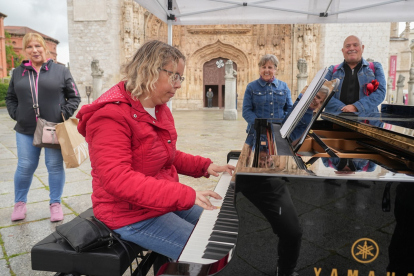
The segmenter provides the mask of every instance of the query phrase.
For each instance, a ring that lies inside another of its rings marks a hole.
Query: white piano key
[[[212,210],[204,210],[201,215],[200,218],[178,260],[178,261],[183,262],[190,262],[204,264],[208,264],[216,262],[218,260],[206,259],[202,258],[204,251],[206,247],[209,242],[208,240],[213,230],[214,225],[217,219],[220,209],[216,209]],[[218,183],[215,188],[214,191],[219,194],[222,198],[221,200],[210,198],[210,202],[211,202],[213,206],[221,207],[223,203],[223,200],[229,187],[232,176],[225,171],[221,176]],[[231,159],[228,163],[236,167],[237,163],[237,160]],[[213,242],[219,244],[233,244],[228,243],[220,242]]]

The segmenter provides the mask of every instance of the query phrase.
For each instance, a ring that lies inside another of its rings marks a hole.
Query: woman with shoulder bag
[[[37,122],[37,115],[49,122],[59,123],[63,121],[62,114],[66,119],[73,115],[81,100],[77,88],[69,71],[66,67],[55,63],[45,57],[48,53],[43,37],[36,33],[27,33],[23,39],[23,48],[28,58],[13,72],[6,98],[7,108],[10,116],[17,122],[15,126],[18,158],[18,163],[14,178],[15,196],[15,205],[11,217],[12,221],[25,219],[27,196],[35,171],[38,165],[41,148],[32,145]],[[48,179],[50,191],[50,202],[51,222],[63,220],[63,213],[61,205],[61,197],[65,180],[65,173],[63,163],[63,159],[60,148],[45,148],[45,161],[48,172]]]

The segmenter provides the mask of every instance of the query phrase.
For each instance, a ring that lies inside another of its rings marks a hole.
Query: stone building
[[[391,67],[390,65],[389,75],[392,75],[393,81],[391,86],[391,90],[388,94],[388,101],[396,103],[397,100],[400,101],[397,103],[401,104],[402,99],[398,99],[396,95],[397,85],[397,79],[404,80],[402,89],[405,95],[408,91],[408,81],[410,78],[410,68],[414,66],[414,28],[412,31],[410,28],[410,22],[406,22],[405,28],[400,34],[398,27],[399,23],[395,22],[392,25],[390,35],[390,49],[389,54],[390,58],[390,62],[394,64],[395,69],[391,71]]]
[[[224,97],[225,93],[223,64],[229,59],[233,61],[234,69],[238,72],[237,81],[238,106],[241,106],[247,84],[259,77],[258,62],[261,56],[267,53],[275,54],[279,60],[278,73],[277,78],[286,82],[291,90],[293,99],[297,98],[297,76],[299,72],[297,63],[300,58],[305,59],[307,63],[308,82],[312,79],[318,70],[326,66],[343,62],[341,50],[345,37],[352,34],[360,36],[365,44],[365,58],[371,58],[382,63],[387,73],[390,32],[390,23],[365,23],[363,24],[322,24],[224,25],[194,26],[173,26],[173,45],[182,51],[186,57],[185,80],[173,100],[172,107],[178,109],[199,109],[206,106],[205,92],[211,87],[215,94],[213,106],[224,107]],[[122,78],[120,68],[123,62],[128,59],[141,44],[148,40],[155,39],[167,42],[167,24],[151,14],[132,0],[67,0],[70,56],[71,71],[83,96],[85,96],[85,86],[92,85],[91,66],[92,59],[99,60],[100,66],[104,72],[102,90],[108,89]]]
[[[5,42],[4,23],[4,18],[8,16],[0,12],[0,79],[1,79],[7,76],[7,70],[6,53]]]
[[[56,63],[57,61],[57,52],[56,48],[59,43],[59,41],[53,38],[30,28],[22,26],[5,26],[4,28],[11,36],[11,42],[13,46],[14,51],[19,55],[25,56],[25,54],[22,41],[25,34],[30,33],[37,33],[41,35],[44,39],[47,47],[49,51],[49,55],[46,57],[53,59]]]

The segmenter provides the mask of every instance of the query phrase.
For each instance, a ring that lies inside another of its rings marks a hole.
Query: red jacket
[[[76,117],[80,119],[78,127],[79,132],[85,137],[88,144],[92,169],[93,185],[92,201],[95,216],[112,229],[115,229],[173,211],[186,210],[192,207],[195,202],[195,190],[179,182],[178,173],[195,177],[208,176],[207,171],[208,166],[213,162],[209,159],[184,153],[176,150],[176,144],[177,136],[172,115],[166,104],[155,107],[157,120],[144,110],[139,100],[133,100],[129,92],[125,91],[124,83],[120,82],[105,93],[91,104],[83,106]]]

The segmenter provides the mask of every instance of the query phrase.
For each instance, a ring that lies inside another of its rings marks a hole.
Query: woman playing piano
[[[220,166],[213,164],[210,159],[184,153],[176,149],[177,135],[172,114],[166,104],[175,94],[184,79],[185,57],[179,50],[160,41],[151,41],[144,44],[123,68],[124,80],[115,85],[91,104],[83,106],[77,116],[80,120],[78,128],[80,133],[85,136],[89,146],[93,180],[93,189],[92,198],[94,215],[123,238],[173,259],[178,258],[192,231],[203,209],[214,209],[207,197],[220,198],[218,194],[212,191],[197,191],[179,182],[178,173],[195,177],[208,177],[226,171],[231,174],[234,167],[230,165]]]

